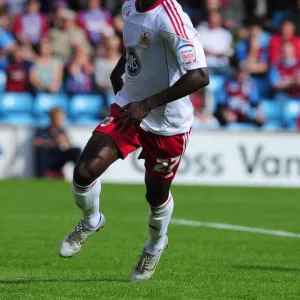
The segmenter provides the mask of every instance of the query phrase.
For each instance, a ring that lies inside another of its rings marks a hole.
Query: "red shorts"
[[[120,107],[116,104],[112,104],[110,114],[93,132],[102,132],[110,136],[117,146],[122,156],[123,160],[131,153],[141,147],[142,147],[142,152],[139,158],[144,159],[145,163],[146,175],[152,177],[162,183],[168,183],[172,182],[177,172],[181,160],[186,148],[189,138],[190,132],[171,136],[161,136],[145,130],[139,127],[138,133],[133,125],[124,133],[121,133],[121,130],[116,131],[115,129],[118,123],[113,120],[120,114],[119,109]]]

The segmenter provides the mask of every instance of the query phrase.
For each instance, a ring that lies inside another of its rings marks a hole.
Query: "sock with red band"
[[[171,193],[168,199],[165,203],[158,207],[154,208],[155,207],[150,207],[149,218],[148,223],[150,236],[147,242],[145,247],[146,251],[154,255],[163,249],[164,244],[164,240],[166,235],[172,214],[174,206],[174,202]]]
[[[83,216],[83,220],[86,225],[91,229],[95,228],[99,224],[100,218],[100,214],[99,210],[100,204],[100,200],[101,184],[100,179],[98,179],[89,186],[85,187],[80,186],[73,182],[72,189],[76,205],[81,209]]]

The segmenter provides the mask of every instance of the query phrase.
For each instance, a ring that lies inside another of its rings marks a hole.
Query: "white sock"
[[[98,179],[89,186],[85,187],[80,186],[73,182],[72,189],[76,204],[82,210],[84,223],[90,228],[93,229],[99,224],[101,215],[99,211],[100,201],[101,183],[100,179]]]
[[[150,236],[147,242],[145,247],[146,251],[154,255],[163,249],[164,244],[164,240],[166,235],[172,214],[174,206],[174,202],[171,193],[170,194],[168,200],[163,204],[159,207],[153,208],[155,207],[150,207],[148,226],[149,224],[149,230]]]

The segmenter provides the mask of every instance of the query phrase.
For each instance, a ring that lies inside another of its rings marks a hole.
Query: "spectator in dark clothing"
[[[252,80],[250,79],[249,74],[245,69],[239,68],[235,75],[226,82],[222,90],[221,97],[218,104],[216,117],[222,125],[226,125],[232,123],[250,123],[255,124],[259,126],[263,125],[264,120],[260,111],[259,106],[259,94],[256,86]],[[254,108],[254,116],[251,115]]]
[[[30,63],[25,60],[24,55],[24,54],[21,47],[17,46],[14,51],[10,62],[6,71],[7,77],[6,88],[6,92],[26,92],[28,89],[29,76],[28,72],[30,67]]]
[[[65,115],[63,111],[59,109],[53,109],[50,113],[51,125],[47,128],[37,130],[33,143],[35,148],[36,162],[36,173],[38,177],[57,178],[63,179],[64,175],[62,169],[65,164],[70,161],[75,164],[80,156],[81,150],[73,146],[68,137],[66,133],[62,127],[64,121]]]

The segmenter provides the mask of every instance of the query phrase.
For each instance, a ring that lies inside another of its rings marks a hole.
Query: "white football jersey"
[[[125,2],[122,8],[122,14],[124,22],[124,42],[126,49],[126,56],[127,60],[125,74],[125,82],[121,91],[117,94],[116,101],[118,105],[123,106],[130,102],[142,100],[166,89],[171,86],[177,81],[189,70],[206,67],[206,62],[203,48],[200,42],[198,33],[194,28],[188,15],[183,12],[182,8],[178,2],[174,0],[160,0],[152,7],[145,12],[138,11],[137,0],[130,0]],[[188,96],[157,108],[151,111],[149,115],[141,122],[141,127],[156,134],[168,136],[184,133],[189,131],[193,122],[193,107]]]

